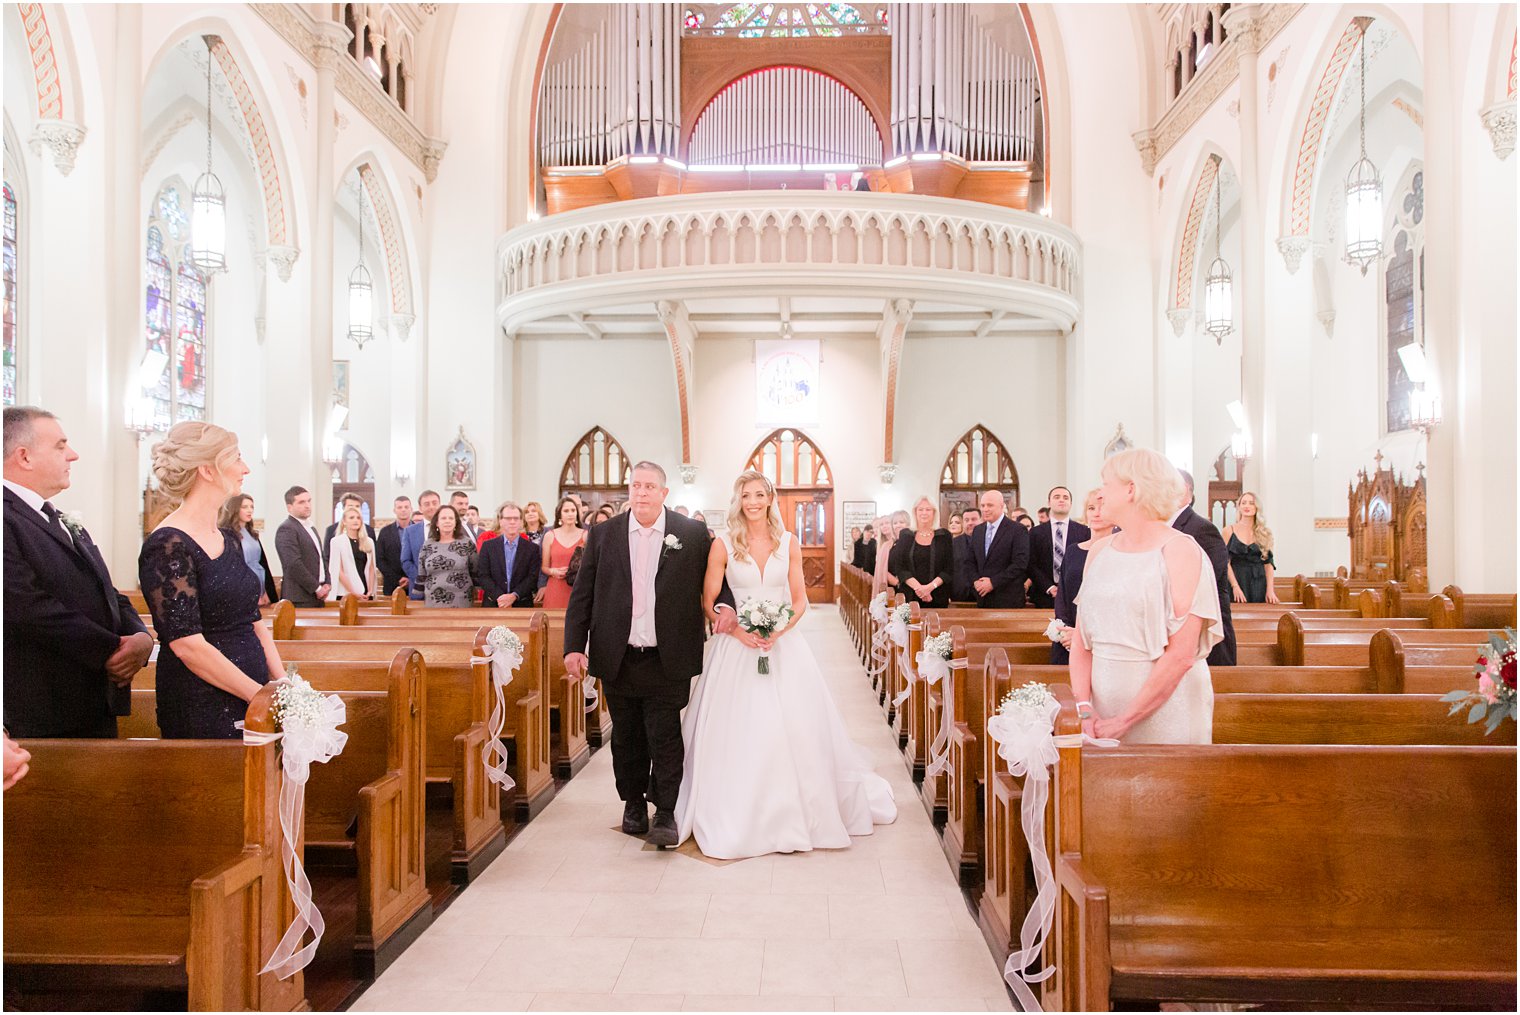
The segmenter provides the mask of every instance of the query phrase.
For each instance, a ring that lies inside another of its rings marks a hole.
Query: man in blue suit
[[[402,534],[401,563],[405,575],[400,586],[407,588],[409,599],[422,601],[423,593],[417,581],[418,557],[441,501],[439,494],[433,490],[424,490],[419,498],[418,505],[421,521],[416,521]]]
[[[483,606],[506,608],[528,608],[532,606],[538,586],[541,560],[540,548],[530,540],[522,538],[522,512],[518,505],[509,501],[501,506],[498,515],[500,537],[489,539],[482,546],[479,557],[480,585],[484,594]]]

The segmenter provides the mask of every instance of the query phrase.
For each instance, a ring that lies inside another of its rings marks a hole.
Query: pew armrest
[[[291,906],[277,858],[268,856],[263,848],[249,847],[240,855],[196,879],[191,886],[191,918],[187,957],[190,1010],[287,1010],[305,1000],[300,973],[281,985],[273,974],[261,976],[260,971],[284,929],[275,924]],[[266,885],[266,878],[277,881]]]
[[[1059,973],[1051,982],[1054,989],[1047,988],[1046,1009],[1058,1008],[1070,1011],[1109,1011],[1112,970],[1109,935],[1109,908],[1107,888],[1086,869],[1079,854],[1059,854],[1056,860],[1056,878],[1059,889],[1055,938]],[[1060,997],[1050,997],[1057,991]]]

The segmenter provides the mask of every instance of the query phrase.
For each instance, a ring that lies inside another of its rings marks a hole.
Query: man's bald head
[[[1005,501],[1003,495],[1000,491],[994,489],[985,491],[981,494],[979,504],[983,520],[990,523],[995,523],[1003,517],[1005,506]]]

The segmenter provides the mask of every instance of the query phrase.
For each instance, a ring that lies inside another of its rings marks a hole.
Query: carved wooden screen
[[[1349,488],[1348,533],[1351,545],[1351,578],[1362,580],[1422,580],[1427,571],[1427,532],[1424,470],[1413,484],[1406,484],[1396,477],[1392,469],[1382,467],[1383,457],[1379,453],[1373,472],[1359,471],[1356,483]]]
[[[990,430],[979,425],[972,428],[955,443],[948,455],[941,473],[939,525],[946,526],[950,515],[976,506],[981,491],[994,487],[1002,491],[1009,507],[1020,505],[1020,487],[1016,468],[1004,445]]]
[[[1232,456],[1230,447],[1225,447],[1214,462],[1212,475],[1207,487],[1208,502],[1207,506],[1210,519],[1221,528],[1233,523],[1236,517],[1236,505],[1242,493],[1242,478],[1238,466],[1238,460]]]
[[[567,457],[560,479],[560,497],[575,493],[580,495],[588,512],[594,512],[604,504],[612,504],[619,509],[626,501],[632,463],[618,441],[600,427],[595,427],[582,437]]]

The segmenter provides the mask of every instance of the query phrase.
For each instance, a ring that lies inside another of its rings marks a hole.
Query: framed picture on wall
[[[446,488],[450,490],[474,490],[476,486],[476,451],[472,442],[467,439],[461,424],[455,440],[451,443],[446,452]]]
[[[332,366],[333,390],[337,404],[351,408],[350,397],[350,360],[334,360]]]
[[[843,523],[840,529],[840,538],[847,556],[852,552],[851,531],[873,523],[877,516],[877,506],[875,501],[843,501]]]

